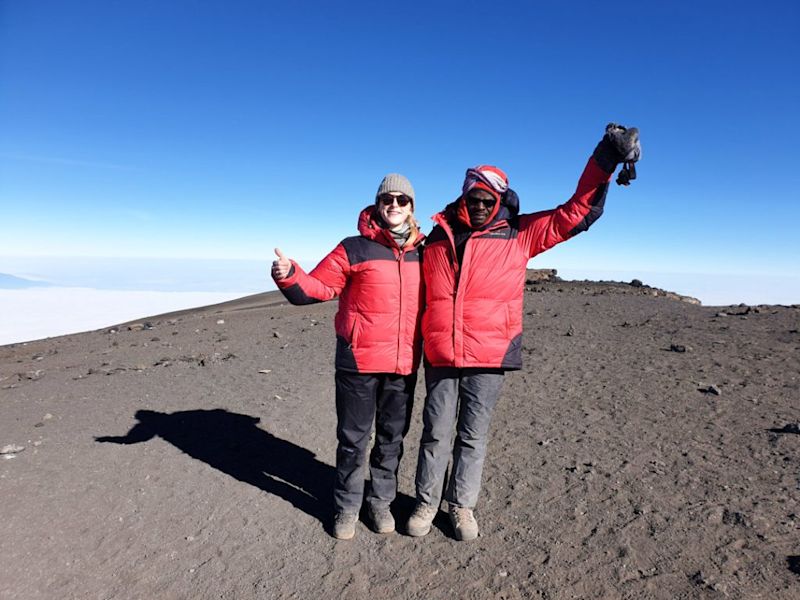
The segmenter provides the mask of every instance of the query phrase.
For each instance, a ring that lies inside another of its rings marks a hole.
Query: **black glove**
[[[637,128],[629,128],[613,123],[609,123],[606,128],[606,133],[595,149],[593,155],[597,163],[605,171],[612,174],[619,163],[625,163],[628,169],[632,169],[632,164],[638,161],[641,156],[641,147],[639,139],[639,132]],[[635,169],[631,178],[635,178]]]

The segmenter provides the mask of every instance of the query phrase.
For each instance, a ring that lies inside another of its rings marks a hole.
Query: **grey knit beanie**
[[[390,173],[383,178],[376,194],[376,200],[381,194],[390,193],[401,193],[411,198],[413,206],[414,198],[414,190],[409,180],[403,175],[395,173]]]

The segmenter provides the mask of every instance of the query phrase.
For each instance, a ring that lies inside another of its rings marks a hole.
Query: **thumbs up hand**
[[[283,254],[279,248],[274,248],[275,253],[278,258],[273,261],[271,270],[272,276],[275,280],[281,280],[287,277],[292,267],[291,261]]]

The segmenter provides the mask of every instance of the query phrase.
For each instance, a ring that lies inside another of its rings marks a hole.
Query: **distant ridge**
[[[19,289],[35,287],[46,287],[51,285],[50,283],[31,280],[14,276],[8,274],[0,273],[0,289]]]

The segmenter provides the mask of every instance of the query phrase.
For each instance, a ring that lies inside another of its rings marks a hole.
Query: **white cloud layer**
[[[0,345],[26,341],[97,329],[124,322],[172,311],[209,305],[241,297],[242,293],[196,292],[111,291],[82,288],[30,288],[15,290],[0,290]]]

